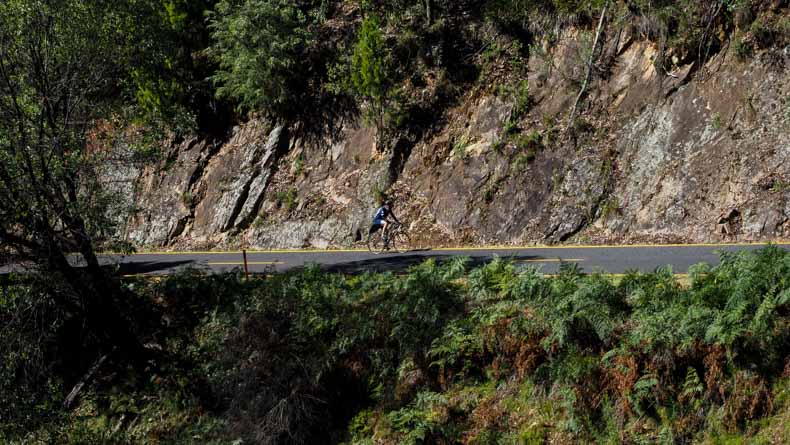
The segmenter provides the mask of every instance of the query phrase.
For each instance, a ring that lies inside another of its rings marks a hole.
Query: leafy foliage
[[[57,412],[56,396],[62,391],[62,381],[55,373],[56,367],[54,350],[58,331],[64,324],[64,314],[56,308],[40,289],[21,285],[0,286],[0,324],[6,333],[6,338],[0,347],[0,361],[2,368],[0,375],[0,439],[6,434],[21,434],[52,418]]]
[[[48,295],[60,310],[67,310],[88,326],[94,336],[99,338],[105,351],[120,348],[127,357],[143,361],[144,349],[121,312],[125,294],[119,283],[100,265],[95,253],[97,243],[111,243],[119,238],[118,224],[124,210],[103,180],[101,169],[130,167],[139,161],[133,152],[115,157],[113,151],[99,149],[98,134],[131,104],[123,97],[129,73],[127,64],[139,56],[137,44],[146,40],[130,23],[151,11],[144,7],[140,12],[126,3],[111,9],[102,0],[20,1],[0,2],[0,205],[0,244],[14,252],[16,261],[27,261],[47,276],[41,283],[50,286]],[[74,260],[83,262],[84,267],[76,269]],[[79,256],[70,260],[67,255],[73,252]]]
[[[297,2],[282,0],[224,0],[217,3],[215,12],[211,16],[210,30],[213,42],[209,52],[219,64],[219,68],[212,78],[217,85],[217,95],[237,99],[240,109],[262,111],[277,117],[286,116],[298,109],[305,85],[305,72],[297,68],[314,37],[307,27],[311,18],[303,10],[306,2]]]

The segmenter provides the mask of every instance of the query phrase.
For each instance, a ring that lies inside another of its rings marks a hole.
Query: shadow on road
[[[170,273],[188,268],[196,268],[202,270],[209,271],[204,267],[199,267],[201,265],[192,260],[180,260],[182,261],[159,262],[120,262],[116,263],[112,262],[102,264],[102,267],[122,276],[127,275],[141,275],[145,274],[158,275],[166,275]],[[14,265],[0,266],[0,277],[5,277],[6,281],[16,275],[17,280],[19,276],[35,274],[37,271],[35,265],[13,264]],[[80,271],[81,265],[73,265]],[[113,270],[117,265],[117,271]]]
[[[182,269],[189,264],[190,268],[198,265],[192,260],[183,260],[181,261],[159,262],[150,262],[118,263],[118,274],[123,275],[151,274],[155,275],[160,274],[167,274]]]
[[[368,272],[405,272],[411,267],[420,264],[429,259],[433,259],[439,264],[458,257],[456,255],[442,254],[431,254],[427,255],[423,254],[406,253],[404,254],[383,254],[376,257],[363,260],[332,264],[326,265],[322,265],[322,270],[329,272],[347,274],[358,274]],[[494,260],[494,257],[487,255],[480,255],[478,256],[469,256],[467,264],[470,267],[478,267],[486,264]],[[537,256],[511,255],[513,256],[502,256],[502,258],[517,262],[537,261],[546,258]]]

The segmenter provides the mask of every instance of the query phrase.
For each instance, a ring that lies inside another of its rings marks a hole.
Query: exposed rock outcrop
[[[393,143],[389,149],[378,146],[376,131],[365,126],[346,124],[335,138],[302,139],[299,134],[256,119],[240,126],[226,143],[212,144],[194,139],[173,147],[165,164],[145,171],[138,180],[135,200],[138,211],[128,224],[128,238],[137,245],[170,246],[330,247],[350,245],[364,237],[379,194],[388,192],[398,200],[397,212],[412,225],[413,233],[434,245],[574,242],[768,240],[790,237],[790,69],[790,49],[767,50],[746,61],[724,50],[703,66],[676,66],[669,74],[656,66],[656,49],[649,43],[621,37],[604,51],[612,56],[606,74],[595,78],[580,118],[566,131],[564,120],[577,92],[568,70],[578,61],[573,50],[571,33],[544,56],[529,59],[530,110],[521,116],[513,116],[515,99],[477,89],[444,114],[443,125],[425,134],[416,144]]]

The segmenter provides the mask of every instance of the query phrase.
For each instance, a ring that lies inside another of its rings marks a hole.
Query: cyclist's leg
[[[379,231],[382,230],[383,226],[379,221],[374,221],[370,226],[366,241],[369,245],[374,238],[374,234]],[[382,238],[384,237],[383,233],[381,234]]]
[[[383,232],[383,236],[386,246],[389,242],[389,236],[388,232],[389,222],[387,221],[383,221],[382,228]]]

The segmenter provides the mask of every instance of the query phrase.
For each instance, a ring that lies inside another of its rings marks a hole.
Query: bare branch
[[[578,106],[583,97],[586,92],[591,75],[592,69],[596,55],[599,41],[602,33],[603,27],[608,6],[608,1],[606,1],[603,6],[591,53],[587,65],[585,78],[580,91],[575,101],[568,119],[567,128],[570,128],[572,124],[576,114]]]

